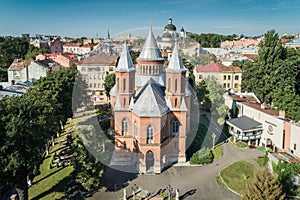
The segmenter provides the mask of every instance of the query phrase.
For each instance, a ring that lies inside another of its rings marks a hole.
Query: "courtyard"
[[[240,199],[239,196],[227,189],[218,186],[214,178],[218,176],[220,171],[234,162],[239,161],[247,161],[256,166],[254,159],[263,154],[262,152],[256,149],[241,149],[236,147],[230,143],[225,143],[223,146],[223,151],[224,153],[222,157],[211,164],[202,166],[174,166],[166,170],[159,175],[140,175],[121,172],[108,167],[103,177],[103,187],[100,189],[87,199],[122,199],[125,187],[128,197],[132,194],[134,188],[138,187],[145,191],[147,191],[152,194],[156,193],[161,189],[166,188],[169,184],[174,190],[178,189],[180,199],[236,199]]]

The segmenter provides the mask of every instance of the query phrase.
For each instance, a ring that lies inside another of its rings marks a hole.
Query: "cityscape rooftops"
[[[29,60],[15,59],[8,69],[9,70],[19,71],[23,70],[26,66],[30,65],[31,61]]]
[[[239,67],[231,66],[225,66],[222,64],[213,62],[206,65],[202,66],[196,66],[196,71],[199,72],[217,72],[215,73],[224,72],[242,72],[242,71]]]
[[[84,58],[84,59],[79,62],[80,65],[101,65],[112,66],[116,66],[117,61],[118,57],[119,56],[114,55],[100,54],[96,54],[89,57]]]

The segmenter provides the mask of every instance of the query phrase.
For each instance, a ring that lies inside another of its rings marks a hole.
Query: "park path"
[[[240,197],[226,189],[219,187],[215,181],[215,176],[217,176],[221,170],[236,161],[242,160],[254,163],[252,160],[263,153],[255,149],[240,149],[229,143],[223,144],[224,154],[220,159],[211,164],[203,166],[174,166],[168,169],[161,174],[153,176],[149,175],[138,175],[136,176],[115,171],[109,168],[106,171],[104,177],[105,184],[110,184],[120,182],[117,184],[123,184],[126,189],[128,195],[132,194],[132,187],[135,185],[143,189],[148,191],[152,194],[162,188],[164,188],[170,184],[174,189],[178,188],[181,196],[194,190],[196,192],[183,198],[187,200],[193,199],[200,200],[213,200],[217,199],[228,200],[240,199]],[[123,192],[123,188],[113,192],[107,191],[107,189],[103,187],[103,188],[94,193],[92,197],[88,198],[90,200],[94,199],[97,200],[116,200],[121,199]]]

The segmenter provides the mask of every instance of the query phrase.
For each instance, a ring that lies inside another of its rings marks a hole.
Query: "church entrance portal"
[[[150,149],[146,154],[146,171],[147,173],[151,173],[154,172],[154,154]]]

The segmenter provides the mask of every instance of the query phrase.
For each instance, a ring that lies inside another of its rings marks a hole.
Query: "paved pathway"
[[[221,170],[235,161],[244,160],[254,163],[252,160],[263,153],[255,149],[238,149],[228,142],[222,146],[224,146],[224,155],[218,160],[210,165],[202,166],[184,166],[180,167],[174,166],[163,172],[162,174],[154,176],[148,175],[141,175],[127,174],[110,169],[105,172],[104,179],[107,185],[108,189],[104,187],[95,193],[91,197],[87,199],[91,200],[93,199],[98,200],[103,199],[108,200],[112,199],[113,200],[121,199],[123,192],[123,188],[125,187],[128,195],[133,193],[131,189],[135,184],[143,189],[153,193],[157,191],[161,188],[165,188],[169,184],[174,188],[179,188],[181,198],[185,194],[194,190],[196,193],[189,195],[185,195],[188,197],[180,199],[214,200],[216,199],[229,200],[240,199],[240,197],[226,189],[220,187],[216,184],[215,179],[219,172]],[[121,189],[115,189],[108,186],[118,183]],[[108,190],[116,190],[113,192]]]

